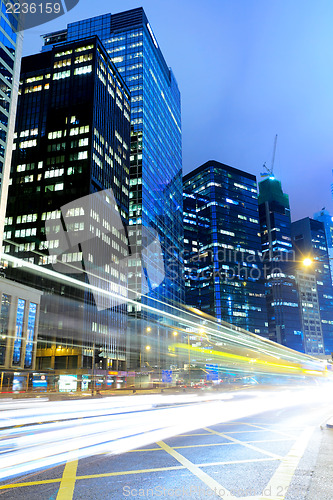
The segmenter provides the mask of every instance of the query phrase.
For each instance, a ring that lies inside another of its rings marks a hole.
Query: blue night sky
[[[63,28],[70,22],[110,12],[114,13],[143,6],[168,65],[172,67],[182,95],[183,167],[185,174],[210,159],[253,173],[259,178],[263,163],[271,164],[275,134],[278,134],[274,173],[281,180],[284,191],[289,193],[293,220],[311,215],[323,207],[333,211],[330,189],[332,179],[333,157],[333,5],[331,0],[233,0],[103,0],[95,3],[89,0],[81,0],[73,10],[56,20],[25,32],[24,55],[39,52],[41,45],[40,35]]]

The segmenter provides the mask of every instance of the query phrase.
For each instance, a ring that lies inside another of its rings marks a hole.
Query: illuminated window
[[[53,80],[57,80],[64,79],[70,76],[70,70],[65,70],[67,71],[57,72],[59,73],[54,73],[53,78]]]
[[[92,72],[92,65],[87,65],[89,66],[84,66],[76,68],[74,71],[74,75],[78,75],[87,74]]]

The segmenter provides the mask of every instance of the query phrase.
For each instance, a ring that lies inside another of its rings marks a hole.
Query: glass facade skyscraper
[[[44,291],[42,296],[37,355],[39,368],[63,369],[90,368],[95,345],[104,354],[98,358],[99,367],[107,368],[125,365],[125,331],[127,318],[125,305],[114,302],[102,304],[86,285],[90,284],[105,291],[127,290],[127,276],[119,271],[118,263],[127,256],[128,240],[121,231],[128,221],[130,142],[130,93],[98,38],[93,37],[75,42],[65,43],[48,52],[25,57],[22,61],[20,94],[17,113],[15,138],[5,228],[5,253],[23,259],[33,265],[59,272],[57,279],[39,276],[37,271],[31,275],[14,266],[6,269],[6,276]],[[62,273],[82,283],[79,287],[70,280],[62,281]],[[117,212],[118,226],[110,216],[110,205]]]
[[[156,267],[156,258],[152,255],[147,257],[155,261],[142,272],[148,273],[149,292],[143,300],[151,298],[169,302],[183,302],[182,258],[183,238],[182,211],[182,177],[180,93],[172,71],[166,63],[155,36],[143,9],[139,8],[116,14],[107,14],[69,24],[65,30],[44,35],[44,51],[63,40],[72,41],[87,36],[98,35],[113,62],[124,79],[131,93],[131,149],[129,226],[143,225],[156,231],[161,242],[164,260],[164,269]],[[133,260],[133,271],[129,285],[139,292],[143,292],[140,274],[135,271],[140,263]],[[165,276],[163,282],[157,286],[161,275]],[[135,249],[140,252],[140,248]]]
[[[328,211],[323,208],[320,212],[316,212],[313,217],[314,219],[319,221],[323,223],[325,231],[329,260],[330,258],[330,269],[331,273],[332,283],[333,285],[333,218]]]
[[[18,26],[18,16],[6,12],[7,9],[5,0],[0,0],[0,107],[0,240],[2,243],[9,180],[12,151],[12,147],[18,91],[20,67],[20,60],[22,48],[22,41],[23,37],[21,32],[17,32]]]
[[[115,14],[107,14],[69,24],[66,29],[45,35],[43,51],[49,50],[53,45],[66,40],[71,41],[97,34],[105,47],[111,59],[124,79],[131,93],[131,146],[130,169],[129,220],[129,238],[135,239],[135,245],[130,246],[134,256],[130,261],[129,288],[137,291],[138,305],[128,304],[128,313],[133,319],[133,329],[137,333],[129,338],[131,343],[127,349],[133,356],[129,364],[133,367],[140,366],[142,362],[144,345],[150,341],[146,334],[151,322],[157,321],[157,317],[142,311],[142,304],[162,309],[166,307],[164,303],[184,303],[183,268],[182,255],[183,247],[181,117],[180,93],[173,73],[166,63],[152,28],[142,7]],[[159,326],[152,331],[158,336],[160,345],[169,344],[171,331]],[[161,250],[149,251],[144,250],[157,236]],[[140,233],[143,227],[146,235]]]
[[[270,339],[290,348],[304,352],[301,320],[299,306],[299,299],[295,277],[295,260],[291,237],[291,229],[290,208],[288,195],[283,192],[280,181],[271,176],[259,183],[259,213],[263,260],[266,270],[266,297]]]
[[[261,248],[256,179],[253,175],[215,161],[209,161],[183,177],[184,195],[184,256],[186,304],[227,322],[263,336],[268,336],[268,330],[264,283],[264,275],[261,260]]]
[[[333,353],[333,293],[325,231],[323,223],[309,218],[305,218],[294,222],[291,225],[292,238],[296,256],[302,276],[306,272],[315,278],[312,282],[313,294],[305,295],[301,297],[303,302],[307,303],[318,298],[321,323],[321,331],[317,326],[317,318],[315,312],[310,316],[304,318],[307,322],[304,327],[308,332],[306,352],[315,352],[311,345],[316,346],[322,334],[324,342],[325,355]],[[311,258],[313,262],[311,266],[305,268],[303,262],[304,258]]]

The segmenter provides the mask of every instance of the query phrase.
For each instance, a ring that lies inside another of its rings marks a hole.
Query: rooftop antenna
[[[270,168],[266,166],[266,161],[263,165],[263,168],[267,171],[261,174],[262,177],[270,176],[274,177],[274,173],[273,171],[274,167],[276,150],[277,140],[277,134],[276,134],[274,139],[273,152],[271,164],[271,166]]]

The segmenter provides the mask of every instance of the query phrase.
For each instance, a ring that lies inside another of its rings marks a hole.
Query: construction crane
[[[273,172],[275,159],[277,140],[277,133],[275,136],[274,142],[272,159],[270,168],[266,166],[266,162],[263,164],[263,168],[267,171],[261,174],[262,177],[270,176],[274,177],[274,173]]]

